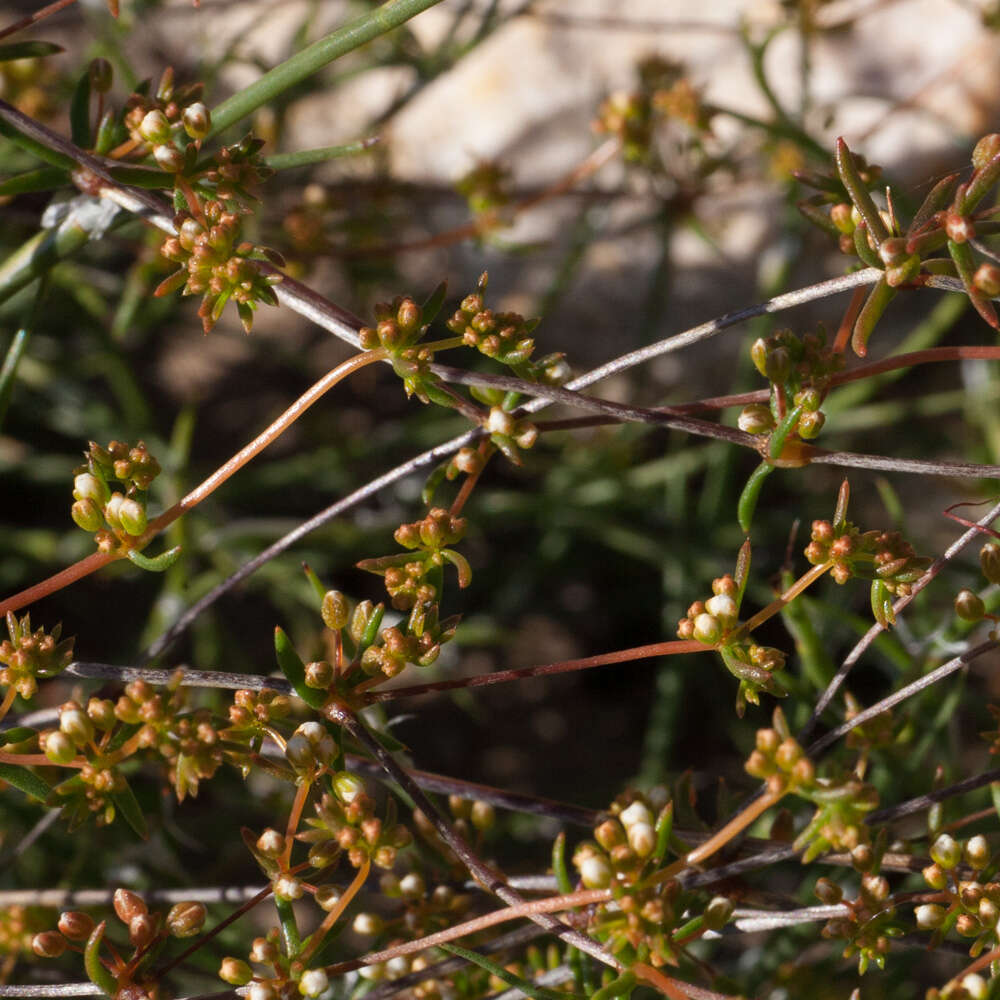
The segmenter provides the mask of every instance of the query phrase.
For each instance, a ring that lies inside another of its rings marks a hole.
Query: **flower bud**
[[[947,874],[941,866],[935,863],[926,867],[922,871],[922,875],[926,883],[932,888],[938,890],[942,890],[947,886],[948,882]]]
[[[961,984],[962,988],[968,996],[970,1000],[987,1000],[989,993],[989,987],[986,980],[977,973],[972,973],[963,977]]]
[[[514,431],[516,422],[512,416],[501,408],[496,406],[491,408],[486,423],[486,429],[492,434],[511,435]]]
[[[830,219],[840,233],[850,237],[853,233],[856,225],[852,216],[852,206],[848,203],[839,203],[832,206],[830,212]]]
[[[373,936],[379,933],[383,928],[384,924],[381,918],[377,914],[365,912],[361,912],[356,915],[352,924],[352,930],[357,934],[365,936]]]
[[[765,403],[745,405],[738,418],[738,426],[740,430],[753,435],[768,433],[774,429],[776,424],[770,409]]]
[[[288,739],[285,749],[285,755],[290,764],[297,770],[308,770],[317,766],[313,748],[309,740],[300,734],[296,733]]]
[[[185,168],[185,154],[172,145],[155,145],[153,152],[154,159],[159,167],[167,173],[180,173]]]
[[[961,859],[961,847],[949,834],[941,834],[930,848],[930,854],[933,860],[945,870],[950,870],[956,867]]]
[[[734,907],[731,900],[723,896],[716,896],[709,903],[704,912],[705,924],[711,930],[717,931],[727,924],[732,915]]]
[[[211,126],[211,118],[209,110],[203,102],[195,102],[184,109],[182,120],[185,131],[191,139],[198,140],[204,139],[209,133]]]
[[[221,962],[218,976],[225,982],[234,986],[245,986],[253,977],[253,972],[251,968],[246,962],[234,957],[225,957]]]
[[[137,948],[143,948],[151,942],[156,932],[158,920],[147,912],[138,914],[128,921],[128,933],[131,944]]]
[[[834,905],[840,903],[843,897],[843,891],[841,887],[828,878],[822,877],[817,880],[814,890],[816,897],[825,905]]]
[[[136,536],[143,534],[147,526],[147,517],[144,505],[132,498],[124,498],[118,508],[118,518],[123,528],[129,535]]]
[[[979,902],[977,912],[978,918],[983,925],[989,927],[995,927],[1000,917],[1000,907],[991,899],[984,897]]]
[[[983,546],[980,552],[980,560],[981,570],[985,578],[991,583],[996,584],[1000,584],[1000,545],[994,542],[990,542]]]
[[[148,143],[157,145],[169,142],[171,134],[170,124],[164,113],[158,109],[152,109],[144,116],[138,128],[140,136]]]
[[[656,836],[653,826],[648,823],[638,822],[629,826],[627,832],[629,846],[641,859],[650,855],[656,846]]]
[[[595,828],[594,835],[599,845],[607,851],[612,849],[626,841],[626,834],[620,822],[614,819],[609,819]]]
[[[973,286],[989,298],[995,298],[1000,296],[1000,267],[986,261],[978,267],[973,276],[972,281]]]
[[[976,835],[969,839],[965,845],[964,856],[967,864],[975,870],[979,871],[986,867],[990,858],[990,852],[989,845],[985,837],[981,835]]]
[[[736,624],[738,617],[738,607],[734,598],[728,595],[721,594],[712,597],[706,603],[706,612],[717,619],[723,629],[727,629]]]
[[[341,591],[331,590],[325,594],[322,602],[321,615],[325,625],[333,631],[337,631],[347,626],[349,619],[349,609],[347,599]]]
[[[477,830],[484,831],[493,827],[495,823],[496,817],[495,809],[492,804],[482,801],[477,800],[472,803],[470,814],[470,818],[473,825]]]
[[[88,67],[88,71],[91,88],[96,92],[101,94],[109,92],[113,82],[113,70],[111,64],[105,58],[96,58],[91,61]]]
[[[93,500],[86,498],[73,503],[71,510],[71,516],[74,522],[83,530],[93,534],[104,526],[104,516]]]
[[[981,620],[985,613],[985,606],[983,601],[972,591],[968,589],[963,589],[956,596],[954,600],[954,608],[958,617],[965,621],[974,622]]]
[[[581,881],[586,888],[593,889],[607,888],[611,884],[612,874],[611,866],[608,861],[603,855],[594,853],[579,860],[576,865],[580,873]]]
[[[336,907],[342,895],[342,891],[339,887],[332,885],[325,885],[317,888],[314,898],[317,904],[323,910],[328,912]]]
[[[73,494],[74,498],[80,500],[89,499],[99,506],[103,506],[110,498],[111,492],[107,484],[98,477],[88,472],[83,472],[75,476],[74,481]]]
[[[44,752],[48,760],[57,765],[67,765],[76,757],[77,751],[75,742],[62,731],[50,731],[45,735]]]
[[[636,800],[623,810],[619,817],[622,824],[627,830],[632,826],[638,823],[650,825],[654,822],[651,812],[644,802],[640,800]]]
[[[414,872],[410,872],[403,877],[399,882],[399,889],[402,896],[407,899],[412,900],[416,900],[421,898],[425,895],[426,889],[426,885],[422,876],[418,873]]]
[[[58,931],[46,931],[34,935],[31,944],[33,952],[40,957],[49,958],[56,958],[64,953],[68,945],[67,940]]]
[[[95,927],[95,922],[90,916],[79,911],[66,911],[61,914],[57,925],[60,932],[67,938],[74,941],[83,941],[89,938]]]
[[[820,411],[803,413],[799,419],[797,426],[797,431],[800,437],[804,440],[810,440],[815,438],[820,432],[825,423],[825,414]]]
[[[94,736],[94,725],[84,711],[77,706],[74,706],[60,710],[60,730],[74,742],[79,748],[92,740]]]
[[[184,901],[176,904],[169,910],[166,919],[166,928],[173,937],[184,938],[193,936],[200,932],[205,922],[207,915],[206,907],[201,902],[193,901]]]
[[[304,891],[301,883],[299,880],[287,875],[281,875],[273,880],[272,884],[274,895],[284,900],[293,900],[301,898]]]
[[[327,689],[333,681],[335,675],[333,666],[328,661],[315,661],[305,665],[304,677],[306,686],[317,689]]]
[[[693,636],[698,641],[708,645],[714,645],[722,636],[722,626],[717,618],[707,613],[703,613],[697,616],[694,621]]]
[[[329,987],[329,981],[327,975],[323,969],[312,969],[304,972],[299,981],[299,990],[304,996],[312,998],[320,996]]]
[[[946,916],[946,910],[941,906],[934,904],[922,904],[915,909],[914,914],[918,928],[922,930],[935,930],[941,926]]]
[[[271,858],[276,858],[280,856],[285,849],[286,843],[285,837],[276,830],[272,828],[267,828],[256,841],[256,847],[259,852],[266,857]]]
[[[365,786],[363,780],[358,776],[347,771],[340,771],[333,777],[332,784],[334,792],[343,804],[349,805],[360,795],[365,794]]]
[[[249,954],[249,958],[253,962],[261,964],[273,964],[280,954],[278,949],[273,942],[264,937],[258,937],[253,940]]]
[[[957,933],[964,937],[975,937],[981,932],[982,927],[977,918],[971,914],[963,913],[957,917],[955,924],[955,929]]]
[[[273,985],[269,982],[264,982],[256,981],[249,984],[249,988],[246,995],[249,1000],[278,1000],[278,994]]]
[[[964,216],[955,212],[949,211],[945,217],[944,229],[950,240],[956,243],[962,244],[975,237],[975,227],[971,220]]]

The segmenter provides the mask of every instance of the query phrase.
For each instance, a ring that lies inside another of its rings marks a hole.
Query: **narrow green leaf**
[[[106,921],[102,921],[95,928],[88,940],[84,949],[84,955],[85,969],[90,980],[102,990],[107,996],[114,996],[118,988],[117,981],[103,964],[100,958],[100,949],[106,926]]]
[[[66,170],[58,167],[46,166],[18,173],[0,181],[0,197],[8,197],[26,193],[52,190],[69,184],[69,176]]]
[[[742,491],[738,503],[737,514],[740,527],[745,533],[749,532],[764,480],[773,472],[774,466],[767,462],[762,462],[754,471],[749,478]]]
[[[90,111],[91,85],[90,73],[88,68],[81,76],[74,90],[70,104],[69,112],[72,143],[84,149],[89,149],[92,144],[91,140]]]
[[[307,704],[314,708],[321,708],[326,700],[327,693],[318,689],[308,687],[305,682],[304,670],[305,666],[287,635],[280,627],[275,627],[275,648],[278,665],[298,696]]]
[[[40,801],[45,802],[49,799],[52,789],[41,777],[25,767],[0,762],[0,779],[17,788],[26,794]]]
[[[37,40],[38,41],[25,41],[0,45],[0,62],[31,58],[37,58],[59,53],[66,51],[63,47],[55,43]]]
[[[126,782],[122,790],[111,793],[116,807],[136,834],[144,840],[148,840],[149,835],[147,826],[143,812],[129,784]]]
[[[374,136],[346,144],[329,146],[313,149],[274,155],[264,158],[265,164],[272,169],[278,171],[322,163],[330,160],[359,154],[365,152],[379,142],[379,137]]]
[[[565,832],[560,832],[553,843],[552,856],[552,865],[558,889],[561,894],[567,894],[571,892],[573,887],[568,872],[565,855],[566,837]]]
[[[520,990],[534,1000],[565,1000],[573,995],[562,992],[557,992],[535,984],[512,973],[503,967],[478,953],[453,944],[441,944],[440,948],[465,960],[480,967],[512,987]]]
[[[128,559],[139,568],[153,572],[164,572],[176,563],[182,551],[182,546],[176,546],[156,557],[149,557],[134,549],[129,549],[127,553]]]
[[[422,306],[422,321],[426,324],[430,324],[435,319],[444,303],[447,292],[447,281],[441,281]]]

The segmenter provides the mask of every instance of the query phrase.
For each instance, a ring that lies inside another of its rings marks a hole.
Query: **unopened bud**
[[[64,953],[68,945],[67,940],[58,931],[47,931],[36,934],[32,939],[32,949],[36,955],[46,958],[56,958]]]
[[[118,518],[123,528],[129,535],[136,536],[142,535],[147,526],[147,517],[144,505],[132,498],[124,498],[118,509]]]
[[[933,860],[945,870],[952,870],[961,861],[961,847],[949,834],[941,834],[930,848],[930,854]]]
[[[321,615],[325,625],[333,631],[337,631],[344,628],[348,623],[350,615],[347,599],[344,594],[336,590],[331,590],[325,594],[322,602]]]
[[[93,534],[104,526],[104,516],[95,502],[88,498],[73,502],[71,509],[71,516],[74,522],[83,530]]]
[[[282,875],[275,878],[272,884],[275,896],[285,900],[294,900],[302,897],[304,891],[300,881],[292,877],[286,875]]]
[[[1000,267],[994,264],[986,262],[978,267],[973,276],[972,283],[975,288],[989,298],[995,298],[1000,296]]]
[[[365,936],[373,936],[379,933],[382,929],[384,925],[383,921],[377,914],[365,912],[361,912],[356,915],[352,924],[352,930],[357,934]]]
[[[96,926],[94,920],[88,915],[79,911],[66,911],[61,914],[57,925],[60,932],[67,938],[74,941],[82,941],[88,939]]]
[[[53,731],[46,734],[44,744],[44,753],[48,760],[57,765],[68,765],[76,756],[77,750],[75,742],[62,731]]]
[[[923,904],[917,907],[914,914],[918,928],[922,930],[935,930],[941,926],[946,916],[946,910],[942,907],[935,904]]]
[[[648,823],[638,822],[628,827],[627,833],[629,846],[641,859],[650,855],[656,846],[656,836],[653,826]]]
[[[199,932],[204,925],[207,915],[206,907],[201,902],[193,901],[185,901],[176,904],[169,910],[166,919],[166,928],[171,935],[177,938],[184,938],[193,936]]]
[[[322,689],[328,688],[334,679],[334,669],[328,661],[315,661],[305,665],[304,677],[306,685],[311,688]]]
[[[990,542],[983,546],[980,552],[980,560],[981,570],[985,578],[991,583],[1000,584],[1000,545],[994,542]]]
[[[509,436],[514,432],[516,422],[512,416],[500,407],[494,407],[490,410],[486,424],[486,428],[490,434],[494,433]]]
[[[253,977],[253,972],[251,968],[246,962],[234,957],[225,957],[221,962],[218,976],[225,982],[234,986],[245,986]]]
[[[985,604],[972,590],[963,589],[956,596],[954,600],[954,608],[958,617],[965,621],[974,622],[981,620],[985,613]]]
[[[319,996],[326,991],[329,985],[329,981],[327,975],[323,969],[312,969],[304,972],[299,981],[299,991],[306,997],[314,998]]]
[[[204,139],[209,133],[211,126],[211,118],[209,110],[203,102],[196,102],[185,108],[182,118],[183,126],[188,136],[195,140]]]
[[[768,433],[774,429],[776,425],[771,409],[765,404],[749,404],[743,408],[738,418],[738,426],[740,430],[753,435]]]
[[[734,907],[731,900],[723,896],[716,896],[709,903],[704,913],[706,926],[711,930],[717,931],[727,924],[732,915]]]
[[[170,123],[163,112],[158,109],[153,109],[146,114],[140,124],[138,130],[141,137],[148,143],[157,145],[169,142],[171,133]]]
[[[286,845],[286,841],[284,836],[276,830],[272,828],[267,828],[256,841],[256,847],[259,852],[266,857],[273,858],[279,857],[283,852]]]
[[[989,845],[985,837],[981,835],[976,835],[969,839],[965,846],[964,855],[966,862],[975,870],[979,871],[986,867],[990,858],[990,852]]]
[[[153,152],[154,159],[159,167],[167,173],[180,173],[185,168],[185,154],[172,145],[155,145]]]
[[[365,793],[365,786],[363,780],[358,776],[346,771],[341,771],[336,774],[332,780],[333,790],[342,803],[349,805],[360,795]]]
[[[84,711],[78,707],[71,707],[60,712],[60,730],[74,742],[78,747],[84,745],[94,738],[94,725]]]

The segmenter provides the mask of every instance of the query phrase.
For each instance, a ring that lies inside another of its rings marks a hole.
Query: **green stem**
[[[263,75],[260,79],[224,102],[212,111],[212,128],[209,136],[216,135],[297,84],[331,62],[400,25],[425,10],[437,4],[441,0],[389,0],[379,8],[361,16],[317,41]]]
[[[268,167],[278,171],[321,163],[331,159],[360,154],[378,143],[378,136],[368,138],[341,145],[334,145],[313,149],[274,155],[266,157],[264,161]]]

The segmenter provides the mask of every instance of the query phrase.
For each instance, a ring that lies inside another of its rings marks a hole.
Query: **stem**
[[[330,371],[302,395],[258,436],[180,501],[151,522],[144,534],[135,540],[132,547],[140,550],[161,531],[205,499],[234,474],[282,434],[310,407],[342,379],[364,366],[385,359],[385,350],[377,349],[356,355]],[[36,585],[14,595],[0,604],[0,615],[17,610],[63,588],[95,571],[110,562],[124,557],[125,552],[120,550],[113,553],[96,552]]]
[[[366,857],[353,880],[332,909],[328,913],[320,925],[307,940],[305,947],[300,953],[299,957],[303,963],[307,963],[309,958],[315,951],[363,885],[370,873],[371,863],[370,859]]]
[[[85,766],[86,761],[82,759],[73,760],[65,764],[56,764],[44,754],[11,754],[0,750],[0,763],[28,766],[55,766],[75,768],[79,769]]]
[[[330,966],[325,969],[328,975],[338,975],[400,956],[416,953],[456,939],[474,934],[501,923],[538,914],[566,911],[577,906],[591,905],[609,901],[613,895],[612,889],[589,889],[543,899],[524,902],[491,912],[416,940],[401,943],[381,951],[369,953],[360,957]]]
[[[785,789],[772,792],[766,792],[730,820],[715,834],[665,871],[658,874],[657,881],[662,881],[669,877],[668,872],[674,873],[684,868],[700,864],[723,847],[784,796]]]
[[[666,641],[583,658],[556,662],[543,665],[491,673],[474,677],[416,685],[375,692],[367,697],[368,703],[389,701],[401,697],[419,695],[437,691],[486,686],[518,680],[528,677],[543,676],[575,671],[610,664],[677,654],[711,651],[713,647],[709,647],[695,639]]]
[[[749,619],[741,626],[739,632],[748,634],[772,617],[777,614],[796,597],[814,583],[831,568],[832,563],[824,563],[813,567],[792,584],[788,589],[772,602]]]
[[[7,37],[36,23],[54,14],[76,2],[76,0],[57,0],[13,23],[0,31],[0,39]]]
[[[300,818],[311,788],[311,782],[303,781],[298,785],[286,827],[285,842],[285,848],[279,863],[281,871],[287,871],[290,866],[291,853]]]
[[[2,703],[0,703],[0,721],[4,718],[10,709],[17,695],[16,689],[12,684],[8,689],[4,696]]]
[[[331,62],[384,34],[425,10],[437,4],[441,0],[389,0],[380,7],[359,17],[312,44],[266,73],[259,79],[212,110],[211,114],[212,126],[207,138],[217,135],[225,129],[277,97]]]

